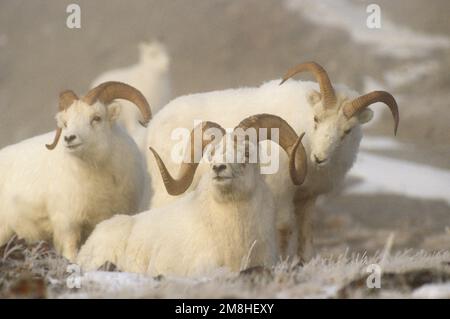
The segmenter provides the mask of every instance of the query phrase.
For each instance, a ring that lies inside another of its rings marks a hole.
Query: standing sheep
[[[256,148],[252,141],[240,143],[232,138],[241,136],[235,128],[236,134],[225,135],[212,151],[210,165],[200,164],[209,167],[195,190],[179,197],[169,205],[131,216],[116,216],[99,224],[80,251],[77,261],[86,270],[94,270],[106,262],[113,262],[120,270],[158,275],[197,276],[223,267],[233,271],[238,271],[245,267],[274,265],[278,257],[275,222],[276,214],[272,195],[260,173],[259,160],[252,161],[253,152]],[[258,132],[260,128],[270,129],[275,128],[279,130],[280,139],[279,143],[289,156],[289,173],[294,183],[301,184],[306,174],[305,152],[301,143],[302,136],[298,137],[294,130],[282,119],[272,115],[262,114],[245,119],[236,127],[243,130],[254,129]],[[199,163],[194,161],[180,165],[179,179],[172,178],[158,154],[152,149],[167,190],[172,195],[183,194],[189,187]],[[220,134],[214,134],[215,140],[224,133],[223,129],[215,123],[207,122],[195,127],[191,133],[191,148],[195,144],[193,136],[200,130],[202,134],[215,129]],[[256,141],[271,138],[269,134],[263,138],[257,133]],[[202,138],[202,153],[208,143]],[[227,159],[236,159],[230,163]]]
[[[242,88],[188,95],[174,99],[162,109],[152,121],[147,131],[147,144],[158,149],[162,155],[168,157],[181,141],[161,139],[157,136],[171,136],[175,129],[184,128],[189,131],[197,120],[212,120],[225,127],[229,127],[239,119],[258,113],[272,113],[286,119],[297,133],[306,132],[305,145],[309,170],[304,184],[300,188],[287,183],[287,157],[280,152],[280,168],[277,174],[267,175],[267,182],[274,195],[278,214],[277,225],[279,231],[280,249],[284,257],[296,255],[307,261],[312,255],[311,212],[317,197],[328,192],[339,185],[355,161],[362,135],[361,126],[372,118],[372,111],[367,107],[376,102],[383,102],[389,106],[395,121],[396,132],[400,115],[395,100],[388,92],[377,91],[361,96],[345,87],[338,87],[337,95],[325,71],[318,63],[310,62],[301,64],[288,72],[283,81],[301,71],[311,71],[318,83],[297,81],[290,81],[280,86],[278,80],[268,82],[257,88]],[[158,167],[156,161],[148,155],[147,164],[151,179],[151,207],[158,207],[174,200],[164,190],[162,179],[157,176]],[[200,171],[190,188],[195,189],[202,174]],[[178,163],[167,161],[168,168],[173,171]],[[277,145],[272,145],[272,150],[277,150]]]
[[[75,258],[79,246],[97,223],[118,213],[125,214],[135,213],[143,195],[145,164],[135,143],[115,122],[119,113],[119,105],[110,103],[117,99],[125,99],[134,103],[142,113],[145,124],[151,119],[150,107],[143,95],[133,87],[119,82],[106,82],[89,91],[87,95],[80,99],[71,90],[61,93],[59,103],[59,111],[56,116],[58,127],[52,144],[44,146],[54,133],[49,133],[31,138],[5,148],[0,151],[0,246],[6,243],[14,233],[28,241],[46,240],[53,241],[56,250],[71,261]],[[58,144],[61,136],[64,142]]]
[[[91,87],[95,87],[101,83],[108,81],[119,81],[131,85],[140,91],[148,101],[152,101],[152,110],[154,114],[161,108],[170,101],[171,95],[171,87],[169,70],[170,66],[170,58],[166,48],[163,44],[157,41],[151,42],[143,42],[139,44],[139,51],[140,55],[138,63],[130,66],[105,72],[96,78],[92,83]],[[134,106],[130,103],[126,101],[122,101],[120,115],[117,122],[130,134],[143,152],[149,151],[145,146],[146,130],[142,126],[138,125],[138,121],[141,120],[141,116]]]

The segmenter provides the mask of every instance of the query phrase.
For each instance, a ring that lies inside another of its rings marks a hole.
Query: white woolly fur
[[[77,261],[85,270],[94,270],[108,261],[117,265],[120,270],[158,275],[194,276],[205,275],[221,267],[234,272],[252,266],[273,266],[278,257],[275,221],[275,209],[271,193],[264,181],[258,164],[228,163],[219,172],[216,167],[224,162],[217,152],[210,164],[202,163],[204,171],[199,184],[193,191],[174,198],[170,204],[144,212],[134,216],[116,216],[99,224],[80,251]],[[238,152],[242,152],[242,148],[238,148]]]
[[[289,183],[288,166],[288,156],[274,143],[267,141],[262,144],[272,143],[273,150],[279,150],[280,165],[277,174],[265,175],[267,183],[274,195],[277,213],[277,227],[279,231],[280,249],[284,256],[291,256],[297,253],[303,259],[309,259],[312,253],[311,240],[311,223],[310,212],[317,196],[328,192],[339,185],[355,160],[362,135],[360,125],[370,120],[372,111],[368,108],[357,117],[348,119],[343,115],[341,106],[344,101],[356,97],[357,93],[344,87],[335,86],[339,106],[331,110],[324,110],[317,84],[313,82],[289,80],[281,86],[279,80],[273,80],[258,87],[233,89],[188,95],[176,98],[164,107],[153,119],[147,130],[147,145],[157,149],[170,171],[174,171],[178,164],[171,160],[171,153],[180,140],[172,140],[171,136],[175,129],[180,128],[193,129],[195,120],[214,121],[226,128],[232,128],[244,118],[259,113],[267,113],[277,115],[285,119],[296,130],[297,134],[306,133],[303,141],[308,157],[308,174],[305,182],[300,188]],[[159,207],[175,200],[172,196],[167,194],[153,156],[147,152],[147,164],[151,180],[150,207]],[[202,174],[200,167],[190,190],[195,189]],[[314,156],[326,161],[320,164],[317,163]],[[314,118],[320,121],[316,125]],[[298,241],[292,238],[298,237]]]
[[[136,144],[115,122],[119,109],[117,105],[111,104],[108,108],[98,102],[90,106],[81,101],[76,101],[66,110],[57,114],[58,127],[63,128],[61,139],[54,150],[48,150],[44,145],[52,141],[54,132],[36,136],[0,150],[0,246],[6,243],[14,233],[28,241],[46,240],[53,241],[57,250],[70,260],[74,259],[80,245],[98,223],[116,214],[136,213],[144,190],[145,163]],[[73,139],[66,138],[74,135]]]

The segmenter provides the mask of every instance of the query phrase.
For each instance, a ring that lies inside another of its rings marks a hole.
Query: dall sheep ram
[[[109,81],[120,81],[134,87],[140,91],[148,101],[152,101],[152,112],[154,114],[161,108],[170,101],[171,95],[171,87],[169,70],[170,68],[170,58],[166,48],[161,42],[157,41],[151,42],[143,42],[139,44],[139,63],[123,68],[108,71],[100,75],[92,82],[91,87],[95,87],[101,83]],[[120,115],[117,122],[130,134],[143,152],[149,151],[145,146],[146,130],[142,126],[138,125],[138,121],[142,119],[140,114],[132,104],[126,101],[122,101]]]
[[[257,157],[253,157],[258,140],[271,139],[271,134],[263,136],[258,133],[253,141],[246,141],[240,130],[254,129],[258,132],[262,128],[279,130],[279,144],[289,156],[289,173],[294,184],[301,185],[306,175],[306,154],[301,143],[302,136],[298,137],[294,130],[282,118],[264,113],[243,120],[232,133],[224,134],[225,130],[213,122],[204,122],[193,129],[190,135],[190,145],[194,148],[194,135],[200,130],[202,153],[208,144],[206,136],[213,128],[220,133],[211,134],[218,140],[210,153],[210,160],[199,165],[207,167],[208,173],[203,175],[197,188],[192,192],[182,194],[189,188],[199,163],[194,160],[180,165],[180,175],[178,179],[172,178],[159,155],[152,149],[168,192],[173,195],[184,194],[168,205],[147,211],[134,216],[116,216],[99,224],[81,249],[77,261],[84,270],[95,270],[108,261],[114,263],[120,270],[158,275],[193,276],[202,275],[219,268],[224,268],[235,272],[247,267],[262,266],[272,267],[278,258],[275,221],[276,213],[272,195],[261,174]]]
[[[145,162],[136,144],[115,122],[120,110],[119,106],[112,101],[116,99],[125,99],[134,103],[142,114],[145,126],[151,117],[150,108],[144,96],[135,88],[119,82],[106,82],[89,91],[83,98],[79,99],[73,91],[65,91],[60,94],[59,109],[56,118],[58,128],[52,144],[44,146],[45,142],[51,140],[53,132],[34,137],[4,148],[0,152],[0,247],[15,234],[28,241],[47,240],[53,242],[57,251],[70,260],[74,260],[80,245],[97,223],[119,213],[124,214],[136,213],[143,194],[145,178]],[[58,143],[61,136],[63,143]]]
[[[157,148],[163,156],[169,156],[180,143],[179,140],[160,139],[159,136],[172,136],[178,128],[192,129],[194,122],[200,120],[215,121],[224,127],[228,127],[242,118],[259,113],[271,113],[286,119],[297,133],[306,132],[306,137],[304,142],[307,155],[309,171],[304,184],[300,188],[287,182],[287,156],[280,154],[280,168],[277,174],[267,175],[267,182],[274,195],[278,214],[277,225],[279,231],[280,249],[284,257],[297,255],[305,261],[312,256],[311,213],[318,195],[328,192],[340,184],[355,161],[362,136],[361,125],[371,120],[373,112],[367,107],[376,102],[384,102],[390,109],[394,118],[396,132],[399,119],[398,107],[392,95],[384,91],[376,91],[360,96],[355,92],[343,86],[339,86],[336,93],[325,70],[315,62],[307,62],[299,65],[290,70],[283,79],[283,82],[299,72],[308,71],[314,75],[318,83],[303,81],[289,81],[280,86],[280,80],[274,80],[255,88],[242,88],[187,95],[174,99],[159,112],[147,129],[147,145]],[[163,180],[157,176],[158,167],[156,161],[147,155],[147,164],[151,180],[151,196],[150,207],[158,207],[174,200],[164,189]],[[168,168],[173,171],[178,163],[167,161]],[[200,171],[190,188],[195,188],[201,175]]]

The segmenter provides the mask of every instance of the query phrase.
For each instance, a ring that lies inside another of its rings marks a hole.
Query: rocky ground
[[[73,1],[39,0],[34,1],[10,0],[0,2],[0,147],[53,129],[58,92],[68,87],[82,94],[97,75],[107,70],[132,64],[137,61],[137,43],[159,37],[167,45],[172,59],[171,73],[175,95],[241,86],[255,86],[269,79],[278,78],[290,67],[300,62],[314,60],[325,66],[334,82],[344,83],[362,92],[377,89],[387,89],[399,100],[401,119],[397,141],[409,146],[401,149],[380,149],[369,153],[442,170],[450,171],[450,89],[450,23],[447,16],[450,5],[446,0],[434,0],[431,5],[420,0],[396,1],[378,0],[384,21],[387,32],[380,40],[376,33],[368,33],[364,22],[366,1],[323,1],[324,10],[314,1],[294,1],[248,0],[236,1],[158,0],[122,2],[118,0],[78,1],[82,11],[82,29],[72,31],[65,26],[66,6]],[[392,235],[392,252],[424,249],[430,254],[450,248],[450,204],[448,198],[431,198],[379,191],[374,193],[356,194],[348,193],[343,190],[320,200],[315,220],[317,250],[321,256],[315,263],[326,263],[323,258],[334,258],[345,253],[362,253],[366,251],[371,256],[384,248],[388,237]],[[45,253],[22,249],[17,262],[11,263],[10,257],[0,256],[2,275],[0,286],[2,293],[11,293],[11,286],[17,284],[20,291],[20,278],[38,278],[35,291],[40,296],[57,296],[65,268],[65,262],[46,247]],[[432,282],[437,278],[448,280],[448,255],[423,255],[415,257],[402,258],[405,263],[417,258],[431,274],[422,274]],[[390,137],[392,132],[392,119],[382,107],[373,107],[380,118],[364,130],[367,137]],[[357,282],[330,296],[360,296]],[[305,290],[294,292],[286,283],[286,295],[281,288],[272,290],[276,296],[308,296]],[[341,270],[353,263],[351,258],[332,265]],[[408,290],[397,296],[411,296],[415,287]],[[54,287],[47,291],[51,278],[57,278]],[[250,288],[238,296],[253,296]],[[223,293],[233,293],[239,289],[224,288]],[[327,16],[326,12],[333,12],[338,22]],[[346,185],[350,185],[356,180],[350,175]],[[144,296],[159,296],[156,290]],[[159,295],[165,297],[172,287]],[[353,12],[356,18],[348,24]],[[307,282],[305,275],[299,282]],[[341,289],[346,284],[339,280]]]

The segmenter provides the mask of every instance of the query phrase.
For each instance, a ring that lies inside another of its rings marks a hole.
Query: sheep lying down
[[[262,139],[258,133],[256,143],[230,138],[234,133],[225,134],[220,126],[211,122],[205,122],[195,127],[190,136],[194,136],[196,130],[202,132],[202,153],[207,146],[211,151],[208,162],[199,165],[209,165],[208,174],[203,175],[195,191],[183,194],[189,187],[194,177],[198,162],[182,163],[179,172],[179,178],[175,179],[171,177],[158,153],[152,149],[168,192],[172,195],[182,195],[170,204],[132,216],[118,215],[99,224],[80,251],[76,261],[86,270],[95,270],[108,261],[117,265],[120,270],[158,275],[194,276],[206,274],[219,268],[235,271],[254,266],[272,266],[277,260],[277,236],[275,220],[276,215],[273,197],[264,180],[257,158],[253,156],[258,142]],[[286,152],[290,158],[289,171],[293,184],[301,184],[306,176],[305,152],[301,140],[290,126],[282,119],[274,115],[262,114],[244,119],[237,127],[242,129],[277,128],[281,137],[279,144]],[[204,136],[211,130],[216,130],[214,143]],[[269,133],[264,139],[271,139]],[[229,161],[230,157],[236,161]]]

